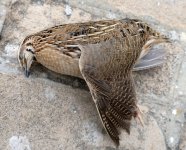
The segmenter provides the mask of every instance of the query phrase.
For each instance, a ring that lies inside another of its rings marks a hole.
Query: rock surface
[[[162,0],[144,0],[140,1],[130,0],[103,0],[99,1],[87,0],[73,0],[69,1],[53,0],[5,0],[0,2],[0,31],[1,35],[0,46],[0,135],[0,149],[21,150],[39,149],[44,150],[98,149],[108,150],[115,149],[115,147],[104,130],[85,82],[79,79],[56,74],[37,64],[33,66],[32,73],[29,79],[24,77],[23,73],[17,61],[17,52],[20,43],[26,35],[33,33],[52,26],[65,23],[112,18],[120,18],[131,17],[143,19],[161,32],[167,35],[173,40],[172,44],[161,45],[156,48],[166,49],[167,53],[166,62],[163,66],[152,69],[134,73],[138,99],[144,113],[145,126],[142,127],[133,120],[130,136],[122,131],[120,150],[126,149],[135,150],[137,149],[146,150],[186,149],[186,127],[185,123],[186,105],[186,48],[186,19],[185,12],[186,2],[183,0],[174,1]]]
[[[0,113],[1,115],[0,121],[1,135],[3,138],[0,142],[0,149],[4,149],[8,144],[11,148],[16,145],[15,142],[20,143],[17,137],[21,137],[23,139],[20,147],[28,147],[25,149],[49,149],[47,150],[56,149],[94,149],[99,148],[105,149],[114,148],[113,144],[105,132],[103,128],[95,107],[90,95],[87,91],[79,89],[74,89],[70,86],[57,83],[44,79],[31,79],[25,80],[24,76],[13,76],[1,74],[0,79],[1,107]],[[166,148],[163,134],[155,119],[146,112],[144,117],[145,123],[144,128],[134,122],[133,123],[130,136],[123,132],[121,135],[121,144],[120,148],[134,149],[154,149],[165,150]]]

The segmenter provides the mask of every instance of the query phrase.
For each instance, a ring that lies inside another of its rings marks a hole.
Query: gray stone
[[[181,134],[181,136],[179,148],[181,150],[186,150],[186,121],[183,125],[183,130]],[[186,118],[185,117],[185,119],[186,119]]]
[[[10,146],[12,150],[22,150],[23,148],[27,150],[34,149],[40,149],[51,150],[49,149],[57,150],[61,148],[64,149],[82,149],[85,147],[88,149],[94,148],[103,149],[106,147],[115,148],[115,146],[104,131],[96,109],[92,100],[89,92],[79,89],[73,89],[69,86],[43,79],[28,79],[23,76],[13,76],[0,74],[0,91],[1,95],[0,116],[0,127],[1,131],[0,134],[1,138],[0,143],[0,150]],[[123,131],[121,135],[121,145],[119,149],[123,149],[125,148],[133,150],[140,149],[148,150],[150,148],[156,150],[166,150],[166,147],[163,134],[155,119],[146,112],[144,115],[145,127],[138,125],[132,120],[131,134],[129,135]]]

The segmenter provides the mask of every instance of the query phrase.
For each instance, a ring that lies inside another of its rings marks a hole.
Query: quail
[[[140,112],[137,104],[137,100],[135,91],[135,87],[132,76],[132,71],[136,70],[140,70],[153,67],[162,64],[165,53],[159,50],[153,52],[151,46],[164,42],[169,42],[169,39],[152,28],[144,22],[140,20],[127,18],[120,20],[110,20],[92,21],[81,23],[66,24],[53,27],[28,36],[23,40],[18,53],[18,58],[20,65],[24,68],[26,76],[29,76],[30,69],[33,62],[36,61],[49,69],[58,73],[79,77],[84,79],[88,86],[99,115],[103,125],[108,134],[117,146],[119,143],[119,129],[122,128],[128,133],[130,133],[130,124],[132,118],[140,118]]]

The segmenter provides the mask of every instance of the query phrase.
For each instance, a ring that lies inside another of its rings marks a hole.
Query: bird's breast
[[[62,52],[49,49],[45,49],[45,50],[40,51],[36,53],[36,57],[35,55],[37,61],[47,68],[57,73],[68,75],[74,76],[82,78],[79,68],[79,60],[74,58],[72,58],[68,56],[63,54]]]

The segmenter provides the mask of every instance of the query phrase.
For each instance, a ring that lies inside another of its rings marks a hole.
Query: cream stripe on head
[[[18,61],[21,68],[23,68],[20,58],[21,48],[23,44],[23,43],[25,40],[26,39],[22,40],[22,41],[19,47],[17,55]]]

